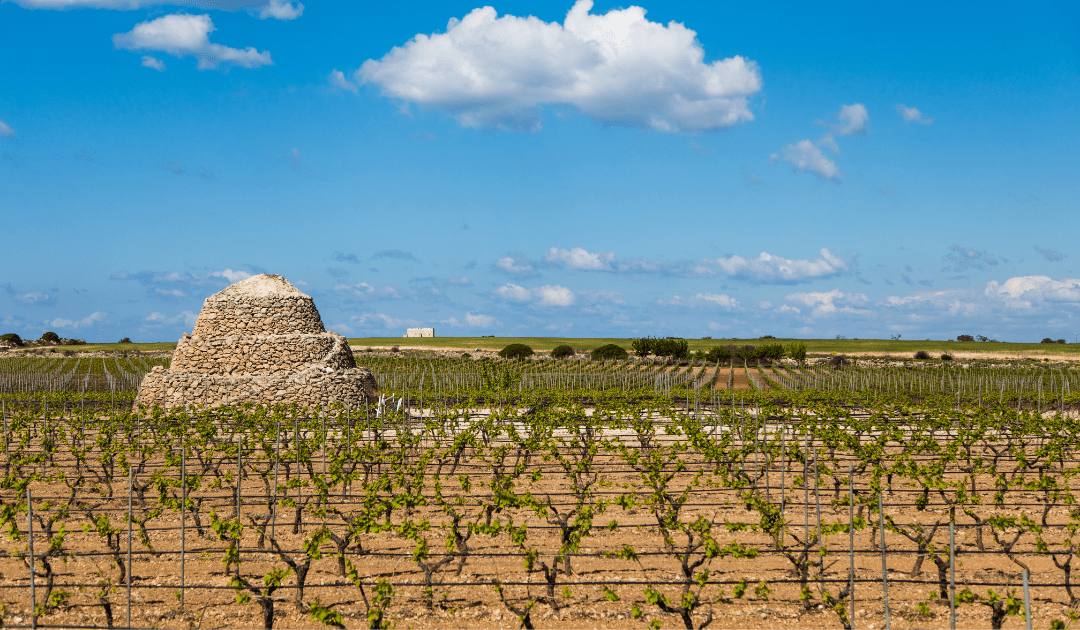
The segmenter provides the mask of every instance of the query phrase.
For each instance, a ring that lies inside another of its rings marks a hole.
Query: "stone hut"
[[[175,348],[170,368],[155,367],[142,381],[135,405],[161,405],[166,408],[194,405],[229,405],[251,402],[259,404],[298,404],[302,406],[326,405],[336,402],[358,405],[377,396],[375,379],[370,371],[356,366],[350,346],[344,337],[326,330],[312,299],[280,276],[263,274],[235,283],[206,299],[191,334],[184,334]]]

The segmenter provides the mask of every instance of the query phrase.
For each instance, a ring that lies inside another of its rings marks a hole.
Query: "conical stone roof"
[[[370,371],[356,367],[347,339],[326,329],[312,300],[281,276],[262,274],[238,282],[206,299],[191,335],[185,334],[174,351],[172,363],[168,370],[157,368],[144,378],[136,404],[175,406],[233,404],[241,403],[318,405],[340,402],[357,404],[375,396],[376,384]]]

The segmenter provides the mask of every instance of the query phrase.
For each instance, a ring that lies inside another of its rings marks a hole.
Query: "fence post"
[[[274,488],[273,503],[271,507],[271,538],[273,539],[275,535],[276,521],[276,511],[278,500],[277,496],[279,479],[280,455],[280,441],[281,423],[279,418],[277,424],[277,428],[275,440],[275,456],[274,479]]]
[[[856,601],[855,590],[855,575],[854,552],[855,541],[854,534],[854,503],[853,480],[853,464],[849,461],[849,560],[849,588],[851,603],[851,613],[850,622],[852,630],[855,630],[854,622]]]
[[[882,569],[884,613],[885,621],[885,630],[891,630],[888,599],[888,580],[886,560],[885,527],[883,506],[884,500],[884,492],[879,492],[879,514],[880,544]]]
[[[1024,607],[1026,626],[1026,630],[1032,630],[1032,621],[1029,590],[1029,576],[1027,570],[1023,570],[1023,585]]]
[[[35,576],[36,571],[34,566],[35,558],[33,543],[33,520],[32,497],[30,488],[28,486],[26,495],[27,499],[28,527],[29,558],[30,566],[30,588],[31,610],[30,614],[31,622],[31,628],[36,629],[37,625],[36,610]]]
[[[955,525],[950,514],[949,532],[950,538],[949,555],[950,553],[950,630],[955,630],[956,626],[956,615],[955,604],[956,592],[955,585]]]
[[[131,605],[132,563],[132,543],[133,509],[132,493],[133,483],[133,469],[129,463],[128,505],[127,518],[128,529],[127,536],[127,549],[126,596],[127,600],[126,609],[127,628],[131,629]]]
[[[183,436],[181,436],[181,477],[182,491],[181,514],[181,550],[180,579],[181,583],[180,594],[181,611],[183,611],[185,604],[185,587],[186,583],[185,579],[186,549],[186,503],[187,499],[186,476],[186,444]]]

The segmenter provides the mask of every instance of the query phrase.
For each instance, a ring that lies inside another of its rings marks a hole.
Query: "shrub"
[[[646,337],[632,340],[632,346],[633,350],[639,357],[643,357],[647,356],[651,353],[659,357],[665,356],[677,359],[685,359],[689,357],[689,349],[688,342],[682,338],[667,337],[669,338],[658,338]]]
[[[720,362],[726,362],[730,360],[732,356],[732,354],[730,350],[726,348],[718,346],[713,346],[705,355],[705,359],[709,362],[713,363]]]
[[[1059,339],[1055,341],[1058,344],[1066,344],[1066,343],[1065,339]]]
[[[1043,338],[1040,343],[1045,344],[1049,344],[1056,343],[1051,338],[1047,337],[1048,338]]]
[[[49,342],[58,342],[60,338],[58,334],[50,331],[51,332],[46,332],[41,336],[41,340]]]
[[[399,346],[395,346],[397,345],[393,346],[392,345],[391,352],[399,352]]]
[[[840,367],[848,365],[849,361],[845,355],[837,355],[830,358],[828,362],[830,366],[835,367]]]
[[[975,341],[975,338],[971,335],[960,335],[957,337],[957,341],[962,342],[971,342]]]
[[[510,344],[498,352],[499,356],[506,359],[523,359],[535,354],[532,348],[524,344],[514,343],[516,344]]]
[[[926,351],[919,351],[915,353],[914,358],[918,360],[927,360],[931,358],[929,353]]]
[[[755,353],[755,358],[764,359],[770,361],[776,361],[782,359],[785,353],[783,345],[779,344],[767,344],[757,349]]]
[[[132,343],[129,337],[124,337],[117,343],[122,344],[128,344]]]
[[[564,344],[555,347],[551,352],[551,357],[558,359],[566,358],[575,355],[574,349],[568,345]]]
[[[943,361],[949,361],[953,360],[953,356],[949,354],[941,354],[940,359]]]
[[[776,337],[772,335],[764,335],[759,338],[763,340],[768,339],[775,339]]]
[[[801,363],[805,361],[807,352],[805,343],[801,341],[790,343],[785,349],[785,354],[789,357]]]
[[[598,347],[591,352],[591,358],[594,360],[625,360],[628,356],[627,350],[615,344],[607,344]]]
[[[16,346],[20,346],[24,344],[20,336],[14,333],[8,333],[0,336],[0,341],[6,342]]]

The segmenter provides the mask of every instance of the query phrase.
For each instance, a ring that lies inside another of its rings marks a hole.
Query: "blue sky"
[[[488,7],[470,2],[346,3],[307,1],[0,0],[0,329],[34,339],[47,330],[90,340],[170,341],[189,331],[205,297],[252,273],[279,273],[314,297],[328,327],[348,336],[402,335],[406,326],[434,326],[438,335],[891,337],[943,339],[973,333],[1008,341],[1068,338],[1080,329],[1080,252],[1075,248],[1080,191],[1080,12],[1071,3],[757,3],[513,1]]]

